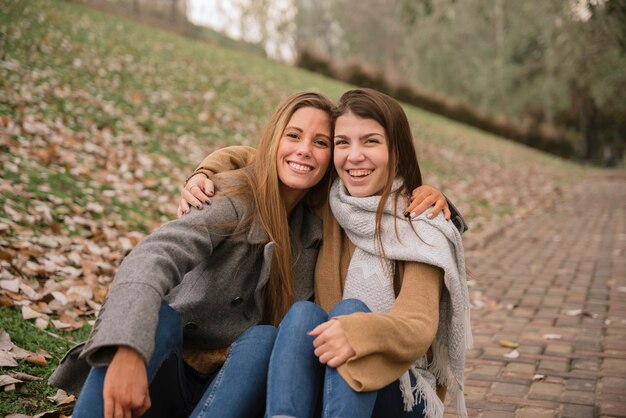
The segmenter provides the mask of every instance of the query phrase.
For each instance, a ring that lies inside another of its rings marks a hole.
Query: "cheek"
[[[336,168],[340,168],[345,160],[345,154],[346,154],[345,150],[339,149],[335,149],[334,152],[333,157],[333,161]]]
[[[316,153],[315,157],[321,169],[322,167],[323,171],[326,171],[330,162],[332,157],[332,153],[330,149],[321,149]]]

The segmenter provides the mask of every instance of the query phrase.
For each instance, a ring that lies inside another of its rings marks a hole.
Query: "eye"
[[[299,139],[299,134],[295,133],[288,133],[285,135],[289,138],[294,139]]]
[[[335,147],[345,145],[349,144],[348,143],[348,141],[346,139],[340,138],[335,138],[334,143]]]
[[[331,145],[330,144],[328,140],[321,138],[314,140],[314,142],[315,144],[322,147],[327,148]]]
[[[369,138],[364,142],[367,144],[379,144],[381,143],[380,139],[374,138]]]

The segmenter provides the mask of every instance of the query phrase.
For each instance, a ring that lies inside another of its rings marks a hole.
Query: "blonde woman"
[[[194,415],[209,417],[247,417],[255,415],[264,399],[267,366],[278,324],[294,301],[312,299],[314,267],[322,232],[320,222],[303,201],[308,191],[320,185],[328,175],[332,136],[330,117],[332,105],[325,97],[315,93],[299,93],[288,98],[273,115],[260,139],[257,163],[214,181],[223,192],[213,196],[212,211],[193,211],[183,218],[167,223],[139,243],[121,264],[88,341],[68,354],[49,381],[56,386],[80,393],[73,417],[187,417],[204,396]],[[86,364],[91,365],[84,385],[81,371]]]

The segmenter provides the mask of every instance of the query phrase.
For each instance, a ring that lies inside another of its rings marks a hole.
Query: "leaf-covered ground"
[[[267,117],[280,101],[294,91],[318,90],[335,99],[350,86],[253,56],[194,41],[103,14],[78,5],[57,0],[0,0],[0,303],[0,323],[16,345],[34,352],[41,347],[52,356],[43,367],[19,360],[17,368],[0,368],[0,376],[16,370],[46,378],[67,348],[85,337],[121,259],[145,234],[159,224],[174,217],[179,186],[190,171],[209,151],[230,144],[255,144]],[[415,137],[425,182],[441,188],[459,207],[471,225],[468,240],[492,226],[550,206],[585,170],[571,164],[407,106]],[[55,392],[42,381],[16,385],[17,391],[0,393],[0,415],[11,413],[33,414],[55,407],[46,397]]]

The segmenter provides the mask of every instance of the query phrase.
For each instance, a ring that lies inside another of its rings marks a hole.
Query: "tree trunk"
[[[177,14],[177,8],[178,0],[171,0],[170,5],[170,21],[171,23],[175,23],[177,18],[176,16]]]
[[[494,17],[495,29],[496,51],[496,60],[495,64],[496,70],[496,81],[497,97],[500,103],[501,103],[504,96],[504,87],[503,85],[504,71],[504,7],[503,0],[494,0]]]

